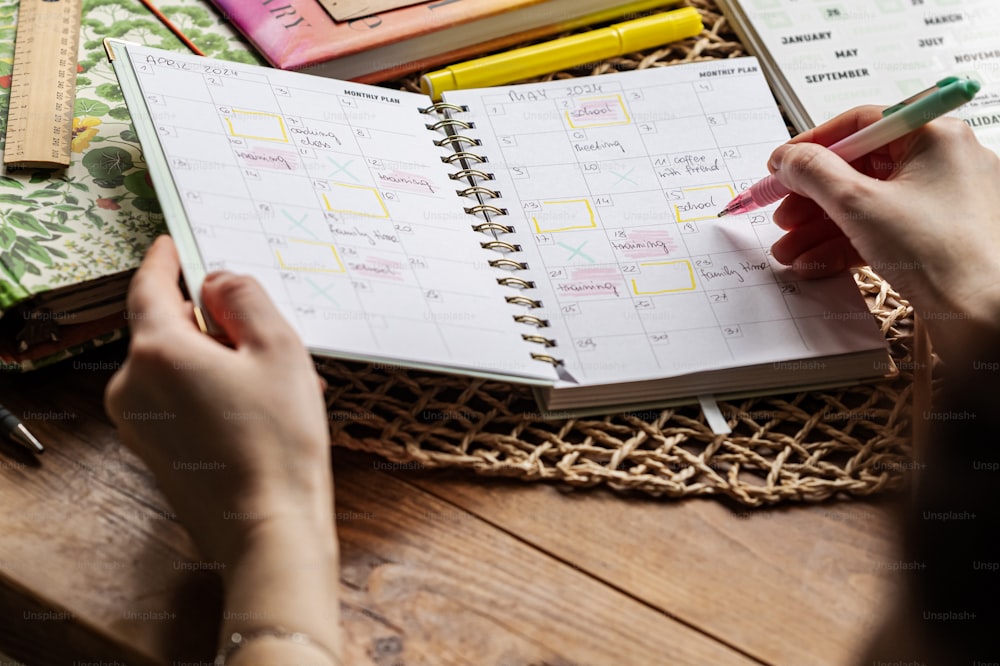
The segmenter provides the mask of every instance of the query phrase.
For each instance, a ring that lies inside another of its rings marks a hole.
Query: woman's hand
[[[788,233],[771,248],[774,257],[808,278],[826,276],[856,265],[869,264],[911,302],[930,328],[936,343],[948,347],[979,327],[1000,327],[1000,158],[980,144],[966,124],[951,118],[940,118],[850,165],[824,147],[878,120],[882,115],[877,107],[859,107],[801,135],[773,152],[769,165],[776,178],[796,193],[789,196],[774,213],[774,222]]]
[[[237,558],[249,533],[275,521],[310,522],[317,532],[332,534],[332,483],[328,429],[321,384],[305,348],[257,283],[247,277],[216,273],[207,277],[202,290],[204,306],[232,342],[232,349],[203,334],[194,323],[191,303],[185,301],[178,287],[179,261],[171,239],[163,236],[154,243],[132,281],[128,299],[132,337],[127,360],[111,380],[106,391],[106,407],[125,444],[136,452],[154,472],[161,488],[205,555],[223,563]]]
[[[225,274],[210,275],[204,282],[201,301],[232,343],[231,348],[203,334],[194,323],[192,308],[178,288],[180,265],[172,240],[164,236],[155,242],[133,279],[128,298],[132,336],[127,360],[106,387],[106,408],[124,443],[144,460],[204,556],[218,564],[226,584],[226,607],[222,627],[223,646],[232,634],[279,627],[311,636],[314,646],[298,646],[279,638],[265,637],[242,648],[231,663],[302,663],[333,664],[329,655],[339,652],[338,553],[334,527],[330,443],[321,384],[306,349],[258,284],[250,278]]]

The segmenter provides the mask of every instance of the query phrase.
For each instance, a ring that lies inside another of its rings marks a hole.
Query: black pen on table
[[[42,445],[21,422],[16,416],[0,404],[0,433],[34,453],[44,453],[44,448]]]

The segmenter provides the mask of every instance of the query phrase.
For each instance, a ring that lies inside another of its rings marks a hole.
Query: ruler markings
[[[52,168],[68,167],[70,160],[82,0],[21,0],[19,7],[4,159],[6,165],[12,167]]]

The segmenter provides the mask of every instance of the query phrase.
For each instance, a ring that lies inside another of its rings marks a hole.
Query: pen
[[[849,163],[915,130],[936,118],[955,109],[971,100],[980,89],[980,84],[974,80],[949,77],[940,81],[933,86],[883,111],[882,119],[827,147]],[[745,213],[773,203],[792,193],[773,176],[769,175],[733,199],[718,213],[718,217]]]
[[[695,35],[703,30],[700,14],[692,6],[678,9],[551,41],[477,59],[426,74],[421,79],[421,90],[435,101],[439,101],[442,91],[493,86],[552,72],[582,64],[649,48]]]
[[[195,54],[201,56],[206,55],[196,45],[151,2],[151,0],[139,0],[159,20],[186,46]]]
[[[35,453],[40,453],[44,452],[44,448],[41,444],[20,421],[17,417],[0,404],[0,431],[5,435],[15,442]]]

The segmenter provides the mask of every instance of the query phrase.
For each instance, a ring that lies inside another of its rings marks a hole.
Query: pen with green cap
[[[847,162],[851,162],[919,128],[932,120],[953,110],[971,100],[980,89],[980,84],[974,80],[948,77],[929,88],[883,111],[884,118],[827,147]],[[746,213],[778,201],[792,193],[771,174],[755,184],[728,203],[717,217]]]
[[[424,75],[421,80],[421,90],[438,102],[443,91],[494,86],[649,48],[699,34],[704,29],[700,15],[693,6],[678,9],[502,53],[462,63]]]

